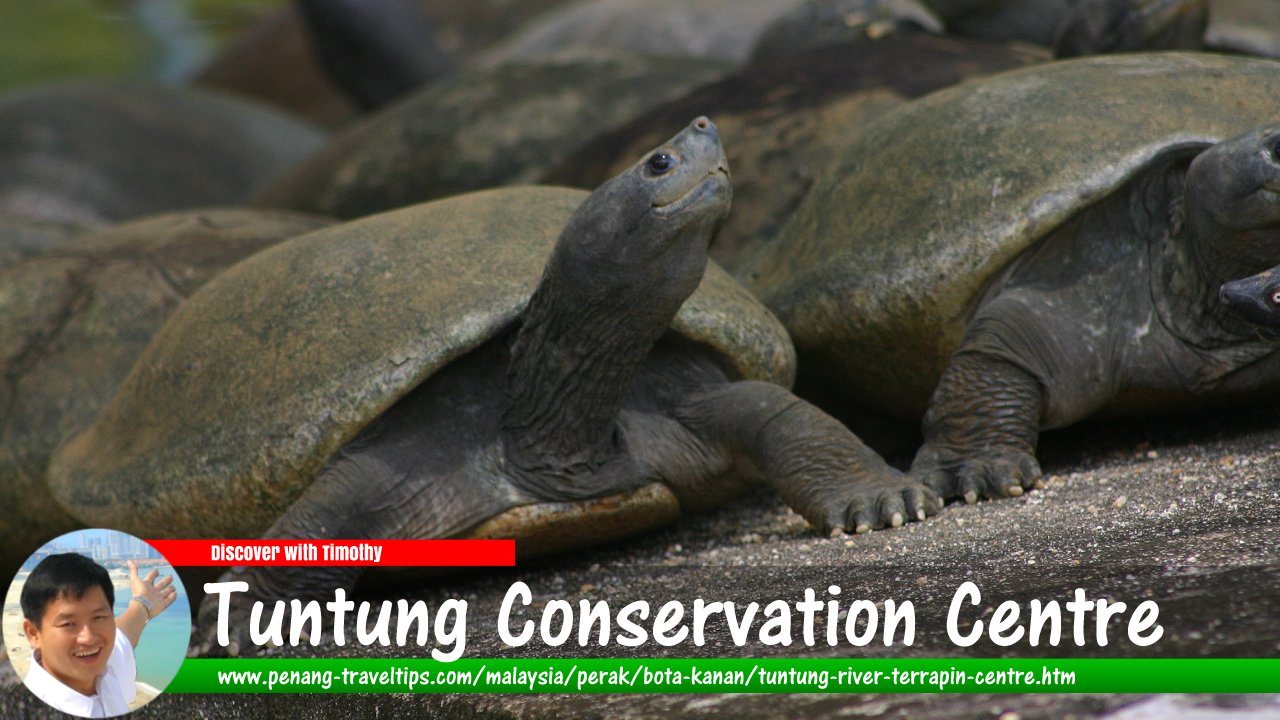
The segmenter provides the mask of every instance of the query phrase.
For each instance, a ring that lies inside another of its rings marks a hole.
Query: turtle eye
[[[1270,145],[1269,152],[1272,160],[1276,162],[1280,162],[1280,138],[1278,138]]]
[[[1270,293],[1269,298],[1270,304],[1274,307],[1280,307],[1280,288],[1273,288]]]
[[[646,165],[651,174],[656,176],[661,175],[669,171],[675,164],[675,160],[670,154],[663,152],[657,152],[649,158]]]

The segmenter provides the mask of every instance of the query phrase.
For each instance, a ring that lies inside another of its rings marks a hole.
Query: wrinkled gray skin
[[[728,211],[731,188],[716,128],[701,117],[671,141],[595,191],[572,215],[518,324],[422,383],[342,449],[302,496],[265,534],[274,538],[425,538],[458,536],[483,521],[518,506],[606,497],[659,482],[671,489],[684,512],[712,508],[750,484],[764,481],[818,529],[868,530],[923,518],[941,508],[937,496],[890,468],[837,421],[776,384],[731,380],[711,355],[667,332],[673,318],[703,277],[711,234]],[[252,592],[267,598],[332,597],[333,588],[354,586],[360,568],[234,568],[222,580],[247,580]],[[211,597],[201,606],[202,652],[237,652],[246,645],[248,602],[233,607],[235,633],[226,649],[216,644],[216,604]]]
[[[910,473],[945,497],[979,498],[1018,495],[1038,482],[1041,473],[1034,454],[1039,430],[1065,426],[1115,403],[1158,412],[1214,400],[1228,403],[1280,387],[1280,352],[1217,299],[1223,282],[1258,272],[1280,261],[1280,124],[1259,128],[1195,154],[1197,147],[1175,152],[1106,199],[1066,223],[1013,264],[985,294],[933,396],[924,421],[925,440]],[[1107,332],[1106,328],[1129,328],[1128,332]]]
[[[1280,339],[1280,265],[1253,276],[1225,283],[1220,287],[1219,298],[1237,316],[1257,326],[1258,333],[1265,338],[1273,340]]]

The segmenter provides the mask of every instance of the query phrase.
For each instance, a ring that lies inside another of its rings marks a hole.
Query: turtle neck
[[[1161,322],[1179,339],[1196,349],[1211,350],[1234,346],[1257,336],[1255,329],[1230,310],[1218,297],[1222,283],[1255,274],[1269,267],[1262,260],[1226,251],[1231,248],[1252,246],[1245,234],[1230,231],[1217,224],[1208,213],[1191,205],[1184,208],[1183,197],[1172,199],[1169,215],[1172,219],[1153,244],[1153,303],[1159,311]],[[1279,257],[1272,264],[1280,263]]]

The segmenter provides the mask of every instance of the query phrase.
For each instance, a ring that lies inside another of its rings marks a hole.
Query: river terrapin
[[[1151,53],[1065,61],[1015,71],[945,90],[901,107],[853,139],[828,177],[814,187],[776,242],[741,273],[792,333],[798,350],[803,390],[833,408],[841,400],[902,418],[924,418],[925,441],[911,472],[943,495],[965,497],[1018,495],[1041,475],[1034,453],[1039,430],[1064,426],[1100,410],[1138,412],[1192,407],[1280,390],[1280,354],[1217,303],[1220,283],[1280,262],[1280,126],[1249,127],[1280,118],[1280,64],[1273,61],[1178,53]]]
[[[467,72],[420,90],[346,129],[321,151],[277,180],[254,201],[260,206],[287,208],[343,218],[352,218],[449,195],[496,186],[530,182],[595,135],[623,123],[651,107],[720,75],[723,65],[684,59],[645,58],[613,52],[606,55],[538,63],[515,63]]]
[[[840,43],[788,56],[776,54],[771,62],[754,65],[723,79],[698,87],[616,129],[599,135],[542,178],[542,182],[592,188],[628,167],[640,153],[661,141],[702,108],[713,107],[734,173],[735,208],[719,231],[711,251],[713,259],[733,274],[753,254],[773,239],[814,181],[823,176],[830,162],[858,129],[908,100],[970,78],[1049,59],[1048,54],[1035,48],[918,33],[890,36],[873,41]]]
[[[381,0],[371,3],[360,0],[294,0],[310,32],[311,45],[317,59],[329,78],[364,111],[376,109],[413,90],[454,71],[455,62],[437,45],[433,23],[420,0]]]
[[[1197,49],[1202,47],[1208,16],[1207,0],[922,0],[943,22],[949,32],[969,37],[993,40],[1021,40],[1054,48],[1056,55],[1063,57],[1144,49]]]
[[[212,209],[173,213],[138,220],[82,234],[0,270],[0,474],[0,507],[23,507],[23,512],[7,512],[0,552],[0,572],[13,569],[43,542],[79,525],[54,503],[44,480],[49,457],[63,439],[86,426],[106,404],[156,330],[184,299],[211,277],[237,261],[280,240],[322,227],[325,220],[282,212],[233,209]]]
[[[91,230],[94,226],[75,223],[68,223],[34,220],[21,217],[0,215],[0,272],[28,257],[41,254],[54,249],[82,233]]]
[[[1280,0],[1210,0],[1210,12],[1209,25],[1206,31],[1206,47],[1218,50],[1280,58]]]
[[[943,33],[942,22],[919,0],[807,0],[773,21],[762,31],[751,52],[751,64],[768,64],[780,57],[830,45],[881,39],[899,33],[928,32],[939,35]]]
[[[478,58],[479,63],[489,65],[503,62],[531,60],[548,56],[606,50],[622,50],[648,56],[712,59],[737,64],[746,60],[759,35],[767,25],[799,4],[802,0],[740,0],[727,4],[721,0],[576,0],[532,20]]]
[[[602,542],[664,523],[680,512],[714,507],[747,485],[764,480],[819,529],[865,530],[922,518],[937,509],[938,498],[887,466],[840,423],[786,391],[793,358],[784,330],[739,286],[706,260],[707,242],[729,207],[730,185],[715,126],[701,117],[674,138],[592,193],[560,188],[512,188],[459,196],[372,217],[295,239],[259,254],[210,282],[164,326],[98,421],[60,450],[51,474],[56,496],[87,521],[161,536],[347,538],[517,537],[522,554]],[[299,597],[355,582],[360,568],[247,570],[232,570],[260,593]]]
[[[323,136],[315,128],[263,107],[219,93],[126,80],[74,81],[17,91],[0,99],[0,215],[59,222],[89,223],[129,219],[176,209],[242,204],[278,174],[319,148]]]
[[[286,3],[239,34],[192,79],[197,84],[251,97],[323,125],[334,126],[350,120],[357,112],[357,100],[340,88],[321,64],[314,39],[298,3]],[[535,16],[566,0],[411,0],[426,11],[434,41],[444,55],[465,66],[470,59]],[[396,32],[391,59],[398,63],[409,53],[412,74],[420,74],[411,66],[432,58],[420,49],[406,48],[403,30]],[[379,23],[400,11],[398,1],[383,9],[383,3],[358,1],[336,9],[340,15],[358,4],[377,13]],[[337,55],[354,48],[343,34],[336,45]],[[311,2],[315,9],[327,10],[325,0]],[[421,30],[420,20],[408,19]]]
[[[1249,277],[1225,282],[1220,289],[1219,297],[1231,310],[1234,314],[1257,326],[1259,334],[1269,339],[1280,340],[1280,265]]]

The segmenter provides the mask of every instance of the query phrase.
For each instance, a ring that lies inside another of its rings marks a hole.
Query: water
[[[190,606],[185,592],[171,566],[158,566],[161,576],[174,575],[179,591],[177,601],[147,624],[135,649],[138,672],[137,680],[163,691],[176,674],[185,656],[190,637]],[[112,580],[116,590],[114,611],[117,616],[127,608],[132,597],[127,575],[122,576],[113,570]],[[138,573],[144,577],[154,566],[141,566]]]

